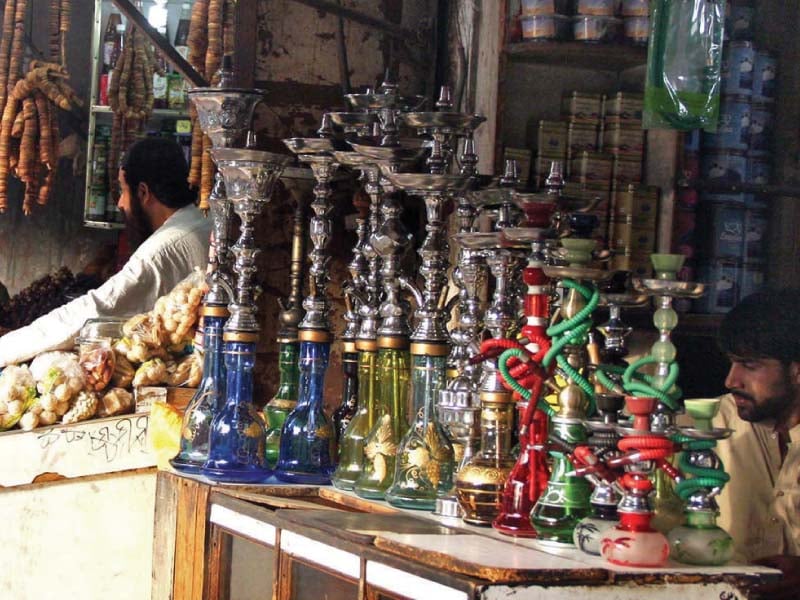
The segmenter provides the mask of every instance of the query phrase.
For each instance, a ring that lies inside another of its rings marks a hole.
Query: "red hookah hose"
[[[646,476],[640,475],[638,476],[633,473],[625,472],[621,479],[621,484],[627,489],[641,491],[650,491],[652,488],[652,483]]]

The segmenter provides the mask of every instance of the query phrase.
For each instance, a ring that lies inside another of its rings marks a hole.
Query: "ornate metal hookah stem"
[[[426,227],[427,235],[419,251],[422,261],[420,272],[424,278],[423,303],[420,309],[420,321],[412,336],[412,340],[442,343],[446,343],[449,339],[444,323],[444,311],[440,305],[442,294],[447,284],[448,250],[443,213],[445,194],[437,191],[427,191],[423,193],[425,203],[427,219]]]
[[[364,256],[367,262],[367,270],[364,288],[365,302],[360,309],[361,323],[359,337],[363,339],[375,339],[377,335],[381,285],[381,257],[375,250],[368,238],[376,233],[381,225],[380,209],[384,191],[380,182],[380,171],[377,165],[365,165],[363,169],[366,179],[365,189],[370,199],[367,241],[364,245]]]
[[[234,301],[231,306],[231,318],[225,330],[248,331],[258,331],[259,327],[255,315],[253,279],[257,271],[255,260],[260,251],[255,245],[254,232],[254,221],[261,208],[254,202],[234,202],[234,209],[240,218],[241,222],[239,238],[232,248],[235,256],[234,267],[237,276]]]
[[[330,202],[331,189],[330,182],[337,165],[331,156],[324,155],[303,155],[300,159],[309,164],[315,177],[314,198],[310,206],[314,214],[310,222],[310,235],[313,247],[310,253],[311,265],[309,270],[310,278],[310,291],[303,304],[306,314],[300,325],[300,329],[315,329],[330,332],[329,313],[329,301],[327,295],[327,285],[329,280],[328,265],[331,259],[327,249],[330,240],[332,227],[330,217],[332,206]]]
[[[383,200],[381,208],[383,219],[383,223],[379,231],[372,236],[372,245],[380,250],[382,261],[381,276],[384,292],[384,298],[379,309],[381,321],[378,331],[379,336],[409,337],[410,333],[406,308],[400,298],[401,282],[401,261],[411,242],[410,237],[403,227],[399,218],[402,210],[397,200],[390,195],[386,195]],[[386,239],[390,245],[386,248],[379,246]]]

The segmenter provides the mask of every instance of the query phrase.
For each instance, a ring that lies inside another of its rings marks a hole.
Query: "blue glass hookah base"
[[[329,485],[335,468],[335,461],[333,453],[333,426],[323,411],[323,394],[325,374],[328,366],[330,343],[303,341],[300,346],[298,400],[297,405],[287,417],[281,432],[279,456],[274,475],[283,482],[298,484]]]

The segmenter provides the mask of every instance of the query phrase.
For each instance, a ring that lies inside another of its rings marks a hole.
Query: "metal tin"
[[[724,51],[721,66],[721,90],[723,94],[749,96],[753,96],[753,89],[756,53],[752,43],[745,41],[731,42]]]
[[[742,270],[740,262],[735,260],[722,259],[701,263],[698,268],[698,280],[706,284],[706,292],[704,296],[695,302],[695,307],[699,312],[712,313],[726,313],[738,302],[741,283]]]
[[[574,156],[578,152],[584,151],[595,152],[598,150],[598,129],[594,124],[581,122],[576,120],[571,120],[569,124],[567,138],[567,144],[569,153]]]
[[[712,204],[708,206],[703,214],[704,236],[708,243],[706,256],[713,259],[722,258],[739,258],[743,256],[744,244],[745,211],[743,205],[725,204]]]
[[[650,25],[648,16],[636,16],[634,17],[625,17],[623,20],[623,32],[626,40],[635,44],[646,45],[649,39]]]
[[[618,117],[620,122],[631,121],[641,122],[642,118],[644,99],[643,94],[624,92],[618,92],[615,94],[604,97],[604,107],[603,111],[604,117]]]
[[[524,16],[520,18],[523,39],[530,40],[560,40],[569,39],[570,17],[555,15]]]
[[[621,20],[610,16],[598,16],[580,15],[573,18],[573,35],[575,40],[587,42],[609,42],[614,40],[618,36],[622,22]]]
[[[615,0],[577,0],[576,5],[576,14],[581,15],[608,16],[613,16],[615,13]]]
[[[574,180],[583,183],[603,183],[607,185],[611,179],[613,161],[611,156],[600,153],[593,153],[584,151],[579,153],[571,160],[571,172],[570,177]]]
[[[696,230],[697,216],[696,212],[692,210],[679,210],[674,213],[673,220],[673,240],[672,244],[674,252],[685,255],[690,258],[694,257],[696,248],[696,239],[695,234]]]
[[[764,288],[765,282],[765,276],[763,264],[745,263],[742,268],[741,273],[741,279],[740,298],[744,298]]]
[[[620,156],[616,156],[613,162],[613,181],[620,183],[641,183],[642,179],[642,167],[641,158],[630,159]]]
[[[758,51],[755,56],[755,64],[753,80],[753,93],[754,101],[761,102],[771,102],[775,100],[776,94],[776,90],[778,59],[774,54],[767,51]]]
[[[726,38],[733,40],[752,40],[754,36],[754,25],[755,7],[748,2],[737,2],[733,1],[729,11],[726,11],[726,22],[725,24],[727,33]]]
[[[658,187],[645,187],[629,185],[617,190],[613,193],[612,218],[619,221],[630,220],[635,227],[654,227],[658,214]]]
[[[640,162],[644,151],[644,132],[640,126],[615,124],[611,125],[607,124],[603,132],[603,150],[616,155],[625,155],[636,156]]]
[[[765,185],[769,184],[771,178],[772,170],[771,159],[767,156],[754,156],[747,159],[747,175],[746,182],[757,185]]]
[[[623,17],[642,16],[648,16],[649,12],[649,4],[648,0],[622,0],[621,7],[621,13]]]
[[[751,107],[750,98],[743,96],[723,96],[720,102],[719,117],[716,133],[706,133],[703,137],[703,147],[707,149],[726,150],[734,150],[747,151],[750,140]]]
[[[766,244],[768,229],[768,215],[763,210],[746,210],[744,221],[744,258],[745,262],[763,262],[766,258]]]
[[[563,159],[567,154],[567,124],[562,121],[554,121],[540,120],[539,124],[537,140],[539,153],[549,156],[558,156]]]
[[[645,227],[634,227],[630,220],[626,221],[619,221],[612,218],[609,228],[609,246],[616,251],[633,254],[649,253],[654,250],[656,241],[656,233],[655,226]]]
[[[562,100],[562,113],[584,122],[590,122],[598,124],[601,116],[602,104],[602,94],[586,93],[575,91],[564,96]]]
[[[747,159],[744,153],[739,151],[719,151],[704,154],[701,160],[701,171],[702,177],[710,183],[721,184],[733,184],[740,183],[746,180],[747,176]]]
[[[563,15],[568,13],[569,8],[569,0],[521,0],[521,15],[526,16],[550,15],[559,14]]]
[[[749,156],[765,156],[769,154],[774,133],[775,117],[773,104],[761,103],[751,105],[751,113],[749,133]]]

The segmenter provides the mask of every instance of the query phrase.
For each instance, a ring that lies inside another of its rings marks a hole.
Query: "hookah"
[[[400,207],[390,195],[384,193],[391,184],[381,176],[379,164],[394,171],[400,164],[419,158],[424,149],[402,146],[377,146],[350,141],[355,152],[337,153],[349,165],[361,169],[367,180],[366,191],[370,196],[371,224],[367,245],[371,254],[369,263],[371,288],[368,293],[362,295],[362,324],[356,344],[359,351],[359,410],[343,435],[339,464],[333,478],[333,484],[340,489],[354,489],[360,495],[371,498],[382,498],[393,470],[393,464],[396,441],[392,443],[395,422],[404,422],[405,398],[409,370],[408,343],[409,326],[406,322],[406,309],[398,299],[400,283],[397,274],[399,260],[412,241],[399,220]],[[385,295],[383,303],[379,302],[378,284],[383,285]],[[382,212],[384,223],[379,225],[378,208]]]
[[[253,383],[252,371],[255,364],[255,354],[259,328],[255,313],[253,277],[256,273],[255,258],[259,252],[255,245],[254,220],[269,200],[274,186],[288,160],[286,156],[251,149],[212,148],[211,154],[224,179],[226,192],[234,210],[241,220],[240,235],[233,248],[236,259],[234,266],[237,277],[235,293],[229,308],[230,316],[224,327],[223,335],[225,364],[227,372],[226,399],[211,423],[209,438],[209,455],[201,473],[213,480],[240,482],[252,482],[264,480],[270,473],[265,454],[265,432],[263,421],[252,403]]]
[[[329,320],[329,300],[326,293],[329,276],[327,269],[330,258],[327,248],[331,235],[330,211],[331,179],[338,166],[332,154],[333,144],[329,137],[314,138],[292,138],[284,141],[291,151],[298,155],[300,161],[309,165],[315,178],[314,199],[310,205],[313,212],[309,229],[313,248],[310,254],[309,293],[302,303],[306,313],[298,327],[300,346],[298,396],[297,405],[287,417],[282,427],[278,459],[275,470],[276,477],[282,481],[291,483],[329,485],[335,462],[335,454],[333,426],[323,410],[323,389],[332,338]],[[320,133],[325,136],[331,128],[329,118],[323,117]]]
[[[528,401],[520,403],[519,435],[520,454],[507,480],[501,501],[501,511],[492,524],[493,528],[504,534],[522,537],[535,537],[537,534],[530,520],[530,513],[535,503],[545,490],[549,477],[549,471],[545,455],[542,451],[548,440],[548,415],[536,406],[547,373],[529,371],[528,355],[520,351],[513,354],[520,362],[511,366],[507,374],[526,390],[533,388],[527,397]],[[527,352],[532,354],[533,364],[540,364],[552,344],[547,334],[550,310],[550,281],[543,269],[547,259],[548,236],[553,234],[550,225],[563,184],[560,174],[560,163],[555,163],[547,182],[546,195],[517,194],[513,197],[525,214],[527,221],[525,227],[511,227],[503,230],[503,236],[509,243],[529,245],[531,250],[522,276],[527,288],[524,305],[526,322],[521,331],[522,339],[528,342]]]
[[[686,411],[694,420],[694,427],[681,428],[680,433],[674,440],[684,445],[684,451],[681,455],[679,466],[682,472],[694,476],[677,482],[677,493],[686,503],[685,512],[686,524],[675,528],[668,535],[672,557],[679,562],[697,565],[723,565],[732,558],[734,548],[731,536],[716,524],[719,509],[714,498],[730,478],[723,470],[721,462],[713,450],[718,440],[727,439],[733,430],[712,427],[711,420],[719,412],[720,399],[684,400]]]
[[[177,471],[198,474],[208,458],[209,429],[212,420],[225,396],[225,366],[222,356],[222,328],[229,315],[227,307],[233,294],[230,269],[231,255],[229,245],[232,208],[225,194],[224,183],[221,174],[217,173],[214,186],[209,198],[213,228],[213,242],[209,254],[208,290],[201,311],[204,343],[203,378],[185,412],[181,430],[180,451],[170,462]],[[225,148],[242,143],[250,125],[256,104],[263,99],[263,91],[232,88],[233,68],[231,56],[224,56],[218,87],[190,89],[188,93],[196,109],[202,129],[211,138],[213,148]]]
[[[458,239],[462,246],[482,253],[495,281],[495,287],[491,304],[485,313],[484,322],[492,337],[481,344],[480,353],[470,360],[483,363],[479,385],[481,443],[480,451],[461,467],[456,477],[456,494],[466,522],[489,526],[501,511],[502,494],[515,460],[511,454],[511,441],[514,419],[514,400],[510,391],[506,389],[498,376],[496,356],[507,347],[523,347],[511,338],[518,328],[517,303],[510,291],[514,274],[522,264],[518,250],[508,248],[501,229],[513,226],[511,190],[516,184],[516,163],[509,160],[499,186],[477,191],[471,194],[471,204],[483,208],[499,207],[499,217],[494,225],[499,231],[481,233],[459,234]]]
[[[284,170],[281,180],[292,196],[295,202],[290,271],[290,292],[287,300],[279,299],[280,312],[278,318],[280,325],[277,337],[279,348],[279,382],[277,391],[264,408],[263,413],[267,425],[265,451],[268,464],[273,469],[278,458],[281,429],[286,418],[296,405],[297,396],[299,344],[297,327],[303,316],[301,301],[305,230],[303,225],[305,217],[306,195],[310,190],[309,181],[314,182],[310,170],[288,166]]]
[[[423,198],[427,214],[426,237],[418,252],[422,260],[420,272],[424,278],[424,288],[420,290],[405,279],[401,280],[414,296],[418,306],[417,313],[419,317],[411,338],[411,386],[410,397],[415,415],[410,429],[404,420],[397,425],[404,431],[395,431],[398,448],[394,462],[394,476],[388,480],[385,496],[389,503],[400,507],[434,510],[437,497],[445,496],[452,487],[452,479],[455,462],[452,446],[441,424],[435,416],[435,401],[446,380],[446,364],[449,351],[449,338],[445,325],[445,313],[442,303],[447,280],[447,243],[445,233],[444,209],[445,201],[464,188],[469,178],[460,175],[396,173],[382,165],[383,173],[395,187]]]

